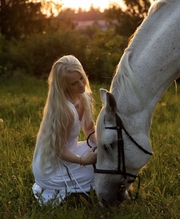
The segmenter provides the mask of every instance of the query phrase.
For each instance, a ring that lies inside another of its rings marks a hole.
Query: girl
[[[52,203],[56,202],[60,203],[66,196],[72,193],[85,193],[89,191],[91,187],[94,188],[94,176],[92,164],[96,164],[96,154],[87,145],[85,141],[78,142],[78,135],[81,129],[81,127],[87,138],[90,133],[94,132],[94,123],[92,113],[92,108],[91,91],[88,79],[81,64],[78,59],[71,55],[67,55],[62,57],[53,64],[48,80],[49,90],[44,110],[43,117],[38,134],[33,159],[32,168],[35,179],[35,182],[32,189],[35,196],[38,200],[40,205],[45,204],[51,201]],[[95,144],[96,140],[94,134],[90,136],[90,141]]]

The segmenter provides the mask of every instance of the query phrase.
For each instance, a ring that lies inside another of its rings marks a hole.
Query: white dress
[[[57,203],[61,203],[64,198],[72,193],[86,193],[90,191],[90,188],[94,189],[94,171],[92,165],[82,166],[78,164],[57,160],[58,169],[54,173],[50,164],[43,175],[39,167],[40,161],[40,152],[38,152],[36,157],[33,162],[32,166],[32,170],[35,178],[35,182],[32,188],[35,197],[38,201],[40,205],[45,204],[51,201],[51,204]],[[84,124],[85,119],[83,115],[81,122],[77,112],[73,104],[69,102],[70,105],[74,113],[74,118],[75,116],[74,122],[66,148],[76,154],[80,156],[84,156],[90,149],[85,141],[78,142],[78,135],[80,130]]]

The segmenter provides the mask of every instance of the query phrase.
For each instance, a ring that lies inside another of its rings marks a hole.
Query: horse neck
[[[177,5],[173,4],[160,8],[157,12],[153,13],[143,22],[128,48],[127,49],[120,62],[118,70],[112,82],[110,91],[114,94],[118,105],[118,109],[122,118],[131,130],[144,129],[149,132],[151,118],[153,114],[155,107],[162,96],[175,79],[176,80],[180,75],[180,64],[179,60],[180,54],[180,45],[179,41],[180,37],[180,18],[179,16],[180,6],[179,2]],[[132,81],[134,85],[131,87]]]

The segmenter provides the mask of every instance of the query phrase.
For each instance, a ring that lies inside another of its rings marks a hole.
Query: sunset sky
[[[63,7],[68,8],[72,8],[76,10],[80,8],[87,10],[91,7],[91,5],[95,8],[100,8],[101,11],[105,9],[106,8],[108,8],[111,3],[115,3],[122,6],[123,4],[122,0],[62,0],[58,1],[58,0],[56,1],[59,2],[63,4]]]

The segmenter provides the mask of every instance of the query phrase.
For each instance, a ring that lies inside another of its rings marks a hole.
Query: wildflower
[[[14,181],[15,180],[17,179],[15,175],[11,175],[13,176],[11,177]]]

